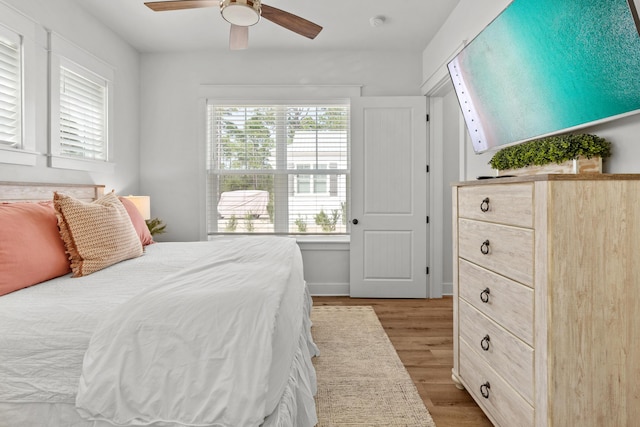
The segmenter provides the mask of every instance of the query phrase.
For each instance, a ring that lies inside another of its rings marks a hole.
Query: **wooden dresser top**
[[[470,181],[454,182],[450,185],[454,186],[481,185],[524,182],[545,181],[598,181],[602,180],[606,181],[621,180],[640,180],[640,174],[605,174],[594,173],[590,174],[545,174],[510,177],[500,177],[485,179],[481,179]]]

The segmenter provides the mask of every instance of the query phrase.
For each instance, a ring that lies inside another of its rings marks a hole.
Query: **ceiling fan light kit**
[[[252,26],[256,24],[260,21],[261,11],[261,0],[221,0],[220,3],[221,15],[226,21],[234,25],[241,26]]]

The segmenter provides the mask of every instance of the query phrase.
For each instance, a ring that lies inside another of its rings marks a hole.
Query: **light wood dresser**
[[[496,426],[608,427],[640,426],[640,175],[591,174],[587,175],[543,175],[464,182],[453,184],[454,294],[454,359],[453,380],[465,387]]]

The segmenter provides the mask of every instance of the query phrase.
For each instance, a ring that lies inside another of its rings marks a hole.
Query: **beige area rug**
[[[316,401],[319,422],[318,427],[350,426],[389,427],[435,427],[434,423],[423,403],[412,381],[371,306],[319,306],[312,309],[312,334],[321,354],[313,360],[318,379],[318,390]]]

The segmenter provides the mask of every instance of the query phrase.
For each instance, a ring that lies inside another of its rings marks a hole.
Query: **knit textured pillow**
[[[112,192],[106,194],[93,202],[88,203],[57,192],[54,195],[54,205],[58,218],[60,233],[70,260],[73,277],[85,276],[124,260],[137,257],[143,255],[143,247],[126,210],[116,195]]]

